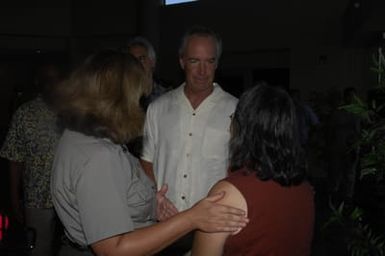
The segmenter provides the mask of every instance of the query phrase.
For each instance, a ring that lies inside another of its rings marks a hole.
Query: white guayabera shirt
[[[226,176],[228,161],[228,144],[230,137],[230,129],[231,118],[237,103],[237,99],[221,89],[220,85],[214,84],[214,91],[194,110],[184,93],[184,84],[163,95],[151,104],[147,111],[144,132],[144,145],[141,159],[153,163],[154,174],[159,188],[166,182],[169,187],[167,196],[179,210],[185,210],[207,195],[210,188],[218,181]]]

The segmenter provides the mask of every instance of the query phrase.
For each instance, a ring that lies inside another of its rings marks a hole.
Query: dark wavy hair
[[[151,87],[147,79],[142,64],[129,54],[111,50],[103,50],[92,55],[72,73],[68,80],[64,81],[56,90],[55,95],[57,99],[54,106],[58,113],[60,124],[63,128],[67,128],[73,130],[92,136],[100,138],[109,138],[114,142],[120,144],[126,143],[141,134],[144,120],[144,114],[139,104],[139,100],[141,96],[149,93]]]
[[[304,180],[306,170],[301,147],[298,142],[295,106],[287,92],[279,88],[262,83],[243,93],[239,101],[233,117],[232,128],[232,138],[230,141],[230,170],[234,171],[240,168],[246,167],[249,171],[254,171],[260,180],[272,180],[284,186],[296,185],[300,183]]]

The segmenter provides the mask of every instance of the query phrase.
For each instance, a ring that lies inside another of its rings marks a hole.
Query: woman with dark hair
[[[56,91],[57,100],[55,103],[64,131],[59,143],[54,161],[51,188],[54,206],[64,226],[66,234],[70,241],[69,246],[64,246],[59,255],[147,255],[154,254],[184,235],[195,229],[199,229],[210,232],[219,231],[230,231],[245,226],[247,220],[244,216],[244,211],[215,203],[224,196],[222,193],[203,199],[190,209],[170,217],[173,213],[161,213],[169,218],[156,224],[156,196],[155,186],[142,170],[138,161],[127,150],[124,144],[141,133],[143,122],[143,113],[139,104],[140,97],[149,92],[151,86],[147,83],[145,73],[140,63],[132,55],[111,51],[104,51],[90,56]]]
[[[229,177],[217,183],[211,190],[209,194],[213,194],[219,191],[227,191],[221,203],[243,209],[247,212],[250,222],[245,228],[236,232],[212,233],[197,232],[194,243],[193,255],[272,255],[276,256],[285,255],[310,255],[314,217],[314,211],[313,190],[309,183],[305,181],[305,167],[303,163],[303,157],[297,137],[297,131],[295,107],[289,95],[281,89],[262,84],[248,90],[241,96],[232,120],[232,138],[230,142],[230,173]]]

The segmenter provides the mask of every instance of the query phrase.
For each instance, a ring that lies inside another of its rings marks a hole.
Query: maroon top
[[[295,256],[301,256],[310,255],[314,220],[314,211],[313,190],[309,183],[305,182],[297,186],[284,187],[273,181],[262,181],[257,178],[254,172],[248,173],[246,169],[242,169],[233,173],[227,178],[223,179],[234,185],[242,194],[245,198],[247,203],[249,223],[241,232],[228,238],[225,244],[224,251],[224,255],[242,255]]]

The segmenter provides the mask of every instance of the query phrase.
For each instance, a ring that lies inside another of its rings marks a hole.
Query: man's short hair
[[[141,36],[136,36],[129,39],[129,41],[127,43],[127,49],[128,51],[131,47],[135,47],[138,46],[143,47],[147,50],[148,56],[148,57],[156,63],[156,53],[152,44],[145,38]]]
[[[179,49],[179,56],[181,57],[183,56],[186,49],[186,46],[188,41],[191,36],[195,36],[210,37],[214,39],[216,43],[216,61],[218,61],[221,55],[222,51],[222,41],[219,35],[215,32],[209,28],[200,26],[194,26],[185,32],[184,37],[183,35],[182,40]]]

